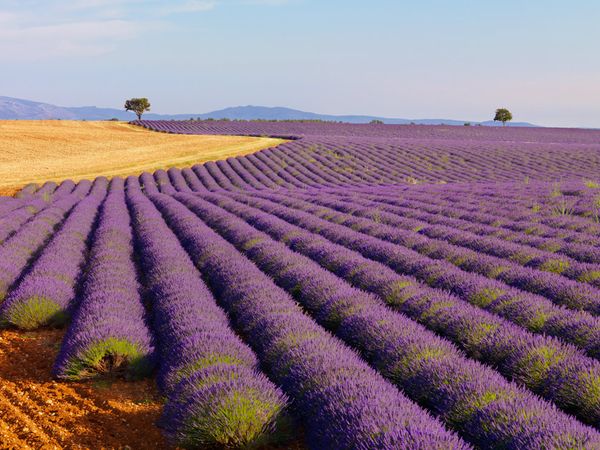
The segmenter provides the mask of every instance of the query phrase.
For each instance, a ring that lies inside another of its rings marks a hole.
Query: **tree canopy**
[[[513,117],[511,112],[508,109],[504,108],[498,108],[495,114],[494,121],[502,121],[504,127],[507,121],[511,121]]]
[[[151,104],[147,98],[133,98],[126,100],[124,107],[126,111],[133,111],[137,116],[139,121],[141,118],[143,113],[150,110]]]

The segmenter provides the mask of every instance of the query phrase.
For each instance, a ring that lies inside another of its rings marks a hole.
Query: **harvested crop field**
[[[228,158],[232,156],[244,155],[282,143],[281,139],[233,136],[188,136],[148,132],[142,128],[119,122],[50,121],[0,121],[0,195],[11,195],[28,183],[41,183],[49,181],[92,179],[98,176],[117,176],[138,175],[142,172],[172,167],[187,167],[197,163]]]
[[[76,391],[96,403],[94,384],[110,381],[127,407],[113,413],[123,419],[145,395],[151,399],[122,441],[133,447],[143,426],[152,441],[193,448],[416,449],[600,449],[600,132],[579,130],[278,123],[140,121],[137,125],[172,133],[290,136],[290,140],[276,147],[225,160],[128,176],[28,186],[15,198],[0,198],[0,325],[10,354],[33,354],[24,345],[36,345],[32,375],[23,376],[15,357],[2,359],[2,385],[29,395],[30,385]],[[17,411],[0,426],[28,446],[40,446],[40,437],[19,434],[18,429],[53,430],[44,417],[54,409],[22,402],[29,411],[42,411],[39,421]],[[116,446],[111,427],[100,426],[97,439],[106,434],[107,447]],[[165,441],[154,439],[157,422]]]

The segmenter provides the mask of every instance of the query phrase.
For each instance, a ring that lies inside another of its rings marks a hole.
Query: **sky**
[[[427,0],[166,0],[0,0],[0,95],[71,106],[121,107],[126,97],[149,97],[154,113],[202,113],[230,106],[245,105],[284,106],[325,114],[364,114],[408,119],[437,118],[479,121],[491,119],[496,107],[508,107],[516,120],[551,126],[600,127],[600,1],[545,1]]]

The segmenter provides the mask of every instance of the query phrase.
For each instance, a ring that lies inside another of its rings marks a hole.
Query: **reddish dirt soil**
[[[88,449],[169,449],[155,423],[160,415],[161,400],[152,380],[133,382],[109,380],[78,382],[57,382],[51,378],[51,369],[59,348],[64,330],[45,330],[34,332],[3,330],[0,334],[0,449]]]

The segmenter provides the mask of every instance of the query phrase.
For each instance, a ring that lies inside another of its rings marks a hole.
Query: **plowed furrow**
[[[49,444],[59,447],[59,444],[47,434],[37,422],[37,418],[32,418],[16,404],[15,404],[5,396],[6,388],[0,391],[0,408],[3,412],[2,420],[7,421],[12,425],[12,429],[16,428],[19,440],[26,440],[27,443],[35,448],[39,448]]]
[[[27,392],[19,388],[13,384],[13,386],[8,385],[2,388],[2,393],[6,400],[10,402],[14,408],[19,410],[20,417],[26,418],[35,424],[45,438],[52,443],[64,442],[71,434],[69,431],[56,423],[57,419],[49,414],[53,413],[46,407],[39,405],[31,399]]]
[[[65,390],[63,385],[63,389],[60,390],[60,396],[64,402],[68,405],[80,411],[90,410],[108,414],[110,410],[97,405],[95,401],[91,398],[87,398],[80,395],[76,390],[72,389]]]
[[[3,410],[0,414],[0,448],[10,450],[22,449],[27,450],[32,448],[25,441],[20,439],[18,430],[14,422],[13,423],[7,422],[4,419],[5,412]],[[7,442],[11,442],[11,445],[7,444]]]
[[[93,408],[93,403],[91,407],[87,402],[78,401],[75,395],[65,395],[65,389],[58,386],[54,389],[45,385],[42,393],[37,389],[29,389],[25,386],[20,388],[27,392],[28,397],[33,401],[42,409],[50,414],[59,409],[64,416],[66,414],[74,418],[83,416],[86,409]],[[54,416],[49,415],[49,421],[55,422]]]

